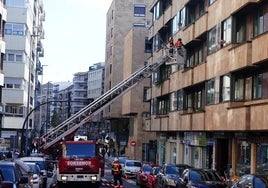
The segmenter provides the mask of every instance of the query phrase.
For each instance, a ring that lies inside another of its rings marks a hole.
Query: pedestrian
[[[117,187],[119,181],[119,188],[123,188],[122,173],[122,167],[120,163],[119,162],[118,158],[116,158],[115,157],[114,162],[112,166],[112,173],[114,180],[114,188],[118,188]]]

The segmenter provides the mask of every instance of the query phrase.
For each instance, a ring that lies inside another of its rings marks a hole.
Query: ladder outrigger
[[[75,133],[78,128],[93,118],[93,116],[99,113],[108,105],[138,84],[141,81],[145,78],[147,78],[152,75],[152,73],[164,63],[169,64],[167,63],[175,59],[171,57],[169,53],[159,58],[158,61],[152,64],[148,64],[133,73],[127,78],[120,82],[111,89],[105,93],[88,105],[83,108],[75,114],[69,118],[64,121],[56,127],[52,129],[47,133],[41,137],[44,141],[40,147],[44,150],[46,150],[66,137]]]

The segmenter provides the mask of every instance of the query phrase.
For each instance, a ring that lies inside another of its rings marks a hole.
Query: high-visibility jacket
[[[122,168],[119,162],[115,162],[112,167],[112,174],[114,175],[118,174],[122,174],[121,173]]]

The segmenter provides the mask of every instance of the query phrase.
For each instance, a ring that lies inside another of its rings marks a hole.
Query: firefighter
[[[178,54],[182,56],[183,56],[182,46],[183,48],[184,46],[183,42],[182,44],[182,39],[180,38],[179,37],[175,44],[175,46],[177,49]]]
[[[112,174],[114,178],[114,188],[117,188],[118,181],[120,185],[120,186],[118,187],[123,188],[122,173],[122,167],[118,160],[118,158],[116,158],[115,157],[114,162],[112,166]]]
[[[174,40],[172,36],[169,41],[169,54],[172,58],[173,57],[174,47]]]

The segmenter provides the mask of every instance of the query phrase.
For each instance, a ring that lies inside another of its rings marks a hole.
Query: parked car
[[[2,171],[0,169],[0,188],[13,188],[13,183],[10,181],[5,181],[3,177]]]
[[[147,188],[156,188],[157,184],[156,186],[156,176],[159,172],[161,169],[161,167],[160,166],[156,166],[152,168],[150,173],[148,177]]]
[[[241,176],[238,180],[231,188],[267,188],[268,186],[268,175],[266,174],[248,174]]]
[[[158,188],[169,187],[175,187],[179,179],[182,174],[183,170],[188,168],[192,168],[192,167],[186,164],[164,164],[160,171],[157,175],[157,186]]]
[[[43,177],[41,171],[39,167],[36,163],[32,162],[25,162],[25,164],[27,164],[30,168],[30,169],[33,173],[33,188],[42,188],[43,182]],[[46,188],[45,186],[44,188]]]
[[[130,158],[127,156],[120,156],[119,155],[118,160],[122,167],[124,167],[125,163],[126,160]]]
[[[123,177],[134,178],[136,177],[136,173],[141,170],[142,163],[140,162],[142,161],[136,160],[128,160],[130,159],[126,160],[124,166],[122,167]]]
[[[227,184],[225,183],[217,172],[217,171],[210,169],[200,169],[192,168],[190,169],[185,169],[182,174],[181,178],[179,178],[179,180],[176,185],[176,188],[186,188],[193,187],[212,188],[226,188],[227,186]]]
[[[43,177],[43,186],[41,187],[47,187],[48,170],[48,163],[47,165],[46,161],[44,157],[21,157],[20,159],[25,162],[32,162],[36,163],[39,167],[41,171],[41,173]]]
[[[29,167],[19,159],[17,159],[13,161],[0,160],[0,167],[4,181],[12,182],[12,184],[13,188],[32,188],[32,181],[33,179],[31,171]]]
[[[136,185],[140,185],[140,187],[144,187],[146,188],[148,183],[148,178],[153,167],[156,166],[157,166],[157,165],[149,163],[143,163],[140,171],[137,172],[136,177]]]

